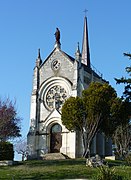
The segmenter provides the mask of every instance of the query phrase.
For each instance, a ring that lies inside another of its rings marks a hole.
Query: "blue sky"
[[[122,86],[116,84],[114,78],[117,77],[126,76],[125,67],[129,64],[129,60],[123,56],[123,52],[131,52],[131,25],[130,21],[131,15],[131,0],[112,0],[108,1],[102,0],[69,0],[63,1],[59,0],[55,1],[51,0],[0,0],[0,97],[3,98],[9,97],[12,101],[16,99],[17,105],[18,115],[23,118],[22,123],[22,133],[23,137],[26,137],[29,128],[30,104],[30,99],[32,87],[32,80],[33,70],[37,56],[38,48],[41,48],[41,56],[43,60],[50,54],[54,47],[55,39],[54,34],[57,26],[60,28],[61,34],[61,49],[73,57],[77,46],[77,42],[80,42],[80,48],[82,43],[84,16],[84,10],[88,9],[87,15],[88,23],[89,39],[91,62],[103,75],[103,78],[109,81],[111,85],[115,88],[119,96],[123,90]]]

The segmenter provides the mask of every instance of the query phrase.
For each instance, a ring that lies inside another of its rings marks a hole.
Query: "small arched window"
[[[51,129],[51,133],[57,133],[62,131],[62,127],[58,124],[54,124]]]

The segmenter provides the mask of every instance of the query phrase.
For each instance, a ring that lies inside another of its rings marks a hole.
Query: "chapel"
[[[102,75],[95,70],[91,64],[90,57],[90,52],[88,36],[88,31],[87,18],[85,15],[84,20],[84,24],[82,46],[81,51],[78,43],[74,57],[70,56],[67,52],[64,52],[61,48],[60,35],[60,31],[57,27],[55,35],[56,40],[53,49],[45,60],[41,60],[40,48],[38,51],[38,56],[36,60],[36,64],[34,68],[33,75],[33,81],[31,97],[30,116],[30,126],[29,131],[27,136],[28,152],[28,159],[42,159],[46,154],[53,153],[61,153],[71,158],[81,157],[83,153],[83,149],[82,138],[79,132],[70,131],[62,124],[61,119],[61,110],[62,106],[67,98],[71,96],[75,97],[77,96],[81,96],[83,90],[87,88],[91,82],[95,81],[104,83],[105,81],[102,77]],[[104,134],[98,133],[94,138],[91,145],[91,155],[97,154],[101,156],[107,156],[112,154],[111,141],[110,139],[105,138]]]

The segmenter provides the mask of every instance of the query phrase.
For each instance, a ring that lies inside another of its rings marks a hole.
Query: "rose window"
[[[51,109],[55,108],[59,110],[61,110],[61,108],[63,104],[67,98],[67,93],[65,89],[61,86],[60,85],[56,85],[52,87],[51,87],[48,91],[46,95],[46,103],[50,110],[53,110]]]

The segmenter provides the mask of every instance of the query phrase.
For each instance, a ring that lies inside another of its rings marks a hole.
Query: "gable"
[[[60,48],[55,48],[47,58],[42,64],[40,68],[40,85],[47,79],[49,79],[51,77],[63,77],[67,79],[72,82],[73,80],[73,72],[74,58],[73,58],[64,52],[59,49]]]

